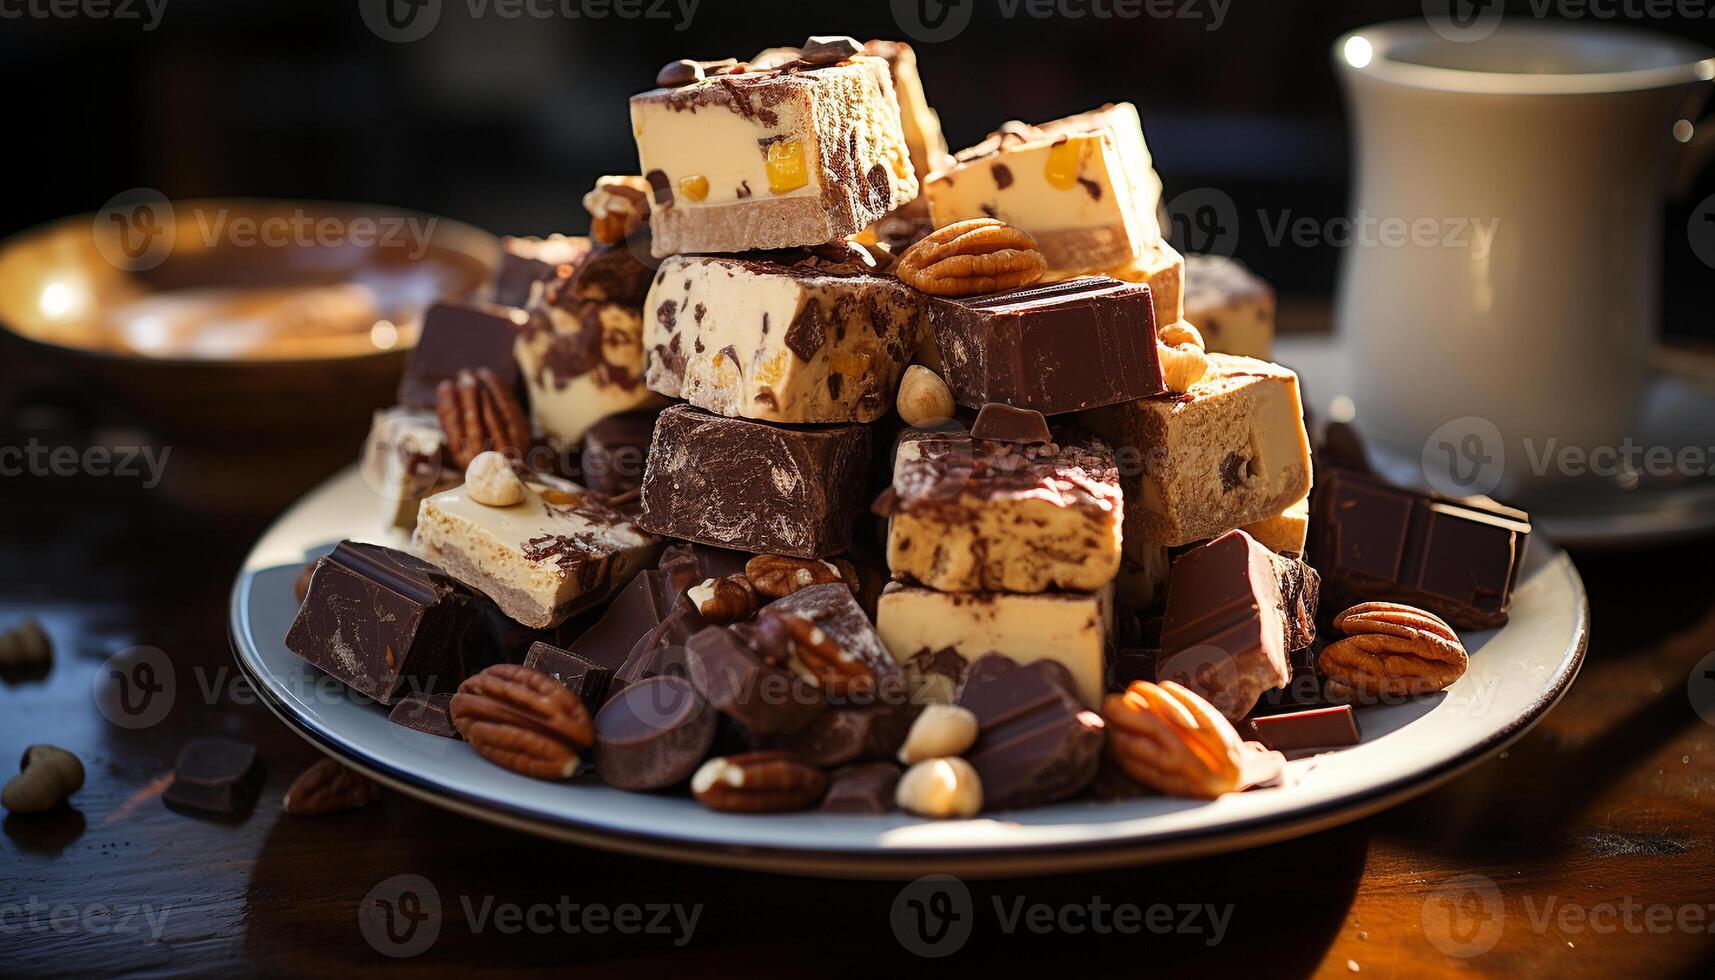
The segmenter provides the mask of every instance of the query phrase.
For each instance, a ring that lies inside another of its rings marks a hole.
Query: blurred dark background
[[[367,28],[357,0],[166,0],[154,30],[144,0],[111,0],[134,9],[140,21],[0,17],[0,73],[10,94],[12,165],[25,181],[0,203],[0,234],[99,207],[117,192],[144,185],[174,198],[247,194],[393,204],[457,218],[499,233],[579,232],[588,224],[579,200],[596,175],[635,170],[625,96],[651,86],[656,67],[678,57],[748,56],[764,46],[799,42],[809,33],[847,33],[860,37],[904,37],[886,1],[699,0],[686,27],[683,0],[660,3],[664,18],[592,17],[612,0],[532,0],[543,16],[502,16],[508,0],[441,0],[437,26],[421,41],[391,44]],[[1138,103],[1170,197],[1187,189],[1216,186],[1234,198],[1242,221],[1236,250],[1291,299],[1325,300],[1334,287],[1338,249],[1270,246],[1255,212],[1327,219],[1346,209],[1348,147],[1340,94],[1330,62],[1330,45],[1343,31],[1381,20],[1423,16],[1422,0],[1145,0],[1150,15],[1129,19],[1004,17],[1013,0],[969,0],[975,13],[968,29],[953,42],[918,45],[926,87],[955,148],[971,144],[1007,117],[1039,121],[1121,98]],[[1666,217],[1665,280],[1669,332],[1709,336],[1715,278],[1687,247],[1685,227],[1693,206],[1715,191],[1714,172]],[[1644,26],[1715,44],[1715,19],[1651,19]],[[1623,0],[1594,0],[1561,9],[1618,12]],[[20,10],[49,0],[0,0],[0,12]],[[1105,8],[1109,0],[1066,0],[1071,9]],[[1532,3],[1506,3],[1518,16],[1530,16]],[[647,12],[658,0],[621,0]]]

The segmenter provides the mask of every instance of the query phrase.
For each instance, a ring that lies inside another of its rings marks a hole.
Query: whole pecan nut
[[[379,800],[381,791],[373,781],[331,758],[324,758],[305,770],[288,788],[281,805],[285,813],[301,816],[311,816],[367,806]]]
[[[1111,759],[1133,780],[1172,796],[1210,800],[1241,787],[1243,744],[1232,724],[1198,695],[1171,680],[1158,685],[1145,681],[1135,681],[1122,693],[1110,694],[1104,699],[1102,714],[1107,724],[1107,751]]]
[[[783,751],[757,751],[715,758],[703,764],[691,778],[692,793],[701,804],[718,811],[750,813],[774,813],[806,809],[819,801],[827,788],[827,777],[821,770]]]
[[[811,586],[845,581],[849,587],[852,583],[839,567],[827,561],[812,559],[804,559],[778,555],[758,555],[748,560],[745,570],[745,577],[759,594],[774,599],[783,598]]]
[[[688,590],[688,596],[702,617],[712,625],[728,625],[747,620],[756,613],[758,606],[757,592],[743,573],[719,578],[710,578]]]
[[[1336,697],[1360,702],[1425,694],[1444,689],[1466,673],[1469,655],[1452,627],[1433,613],[1399,603],[1368,602],[1351,607],[1334,618],[1334,626],[1348,636],[1329,645],[1322,651],[1317,666],[1329,680],[1329,692]]]
[[[594,724],[582,700],[547,674],[515,664],[496,664],[463,681],[449,708],[454,726],[482,757],[512,771],[544,780],[569,778],[579,766],[580,752],[594,745]]]
[[[823,690],[836,697],[867,697],[875,692],[876,676],[868,664],[842,647],[835,639],[809,618],[795,613],[783,613],[771,606],[758,616],[754,638],[755,647],[764,661],[777,666],[790,666],[799,674],[815,681]]]
[[[530,442],[529,426],[524,411],[512,391],[500,381],[491,369],[479,368],[474,371],[462,368],[454,378],[441,381],[436,390],[436,413],[447,440],[449,454],[460,469],[466,468],[475,457],[486,451],[498,451],[513,459],[521,459]]]
[[[923,292],[939,296],[968,296],[1014,289],[1037,282],[1047,271],[1047,264],[1036,240],[1027,232],[989,217],[955,222],[934,231],[910,247],[900,257],[894,271],[899,279]]]

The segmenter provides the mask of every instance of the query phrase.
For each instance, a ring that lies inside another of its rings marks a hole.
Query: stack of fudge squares
[[[672,62],[630,104],[639,175],[602,177],[585,198],[590,236],[507,240],[488,301],[431,308],[393,408],[377,414],[360,466],[408,548],[345,542],[316,564],[287,646],[313,664],[387,706],[399,724],[467,741],[488,760],[531,777],[565,779],[590,768],[607,785],[640,792],[685,789],[711,809],[966,816],[1095,794],[1209,797],[1287,779],[1287,758],[1356,742],[1355,702],[1439,691],[1465,669],[1455,630],[1503,623],[1530,529],[1526,515],[1486,500],[1455,501],[1394,486],[1369,471],[1353,432],[1337,428],[1314,492],[1312,451],[1296,375],[1268,360],[1276,304],[1271,289],[1232,259],[1179,256],[1162,235],[1161,189],[1135,108],[1122,102],[1044,124],[1006,123],[975,147],[950,154],[907,44],[817,36],[746,60]],[[1442,644],[1403,680],[1354,653],[1360,633],[1401,632]]]

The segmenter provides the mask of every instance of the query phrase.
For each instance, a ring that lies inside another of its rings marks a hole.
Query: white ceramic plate
[[[332,479],[292,508],[257,544],[237,580],[231,600],[231,633],[238,661],[266,703],[282,720],[318,747],[395,789],[482,820],[576,843],[663,858],[801,874],[904,878],[936,872],[975,876],[1042,874],[1176,858],[1256,846],[1350,821],[1429,790],[1517,739],[1561,697],[1581,665],[1588,633],[1588,608],[1582,583],[1567,556],[1544,539],[1534,540],[1508,627],[1468,636],[1472,670],[1449,690],[1425,701],[1360,709],[1363,744],[1300,764],[1297,785],[1228,795],[1211,803],[1152,798],[1121,802],[1076,802],[968,821],[930,822],[904,816],[732,815],[713,813],[684,796],[630,794],[589,779],[557,784],[520,777],[480,759],[468,745],[391,725],[384,708],[352,693],[286,651],[282,641],[296,612],[292,583],[305,560],[347,537],[392,544],[379,528],[379,501],[352,469]]]

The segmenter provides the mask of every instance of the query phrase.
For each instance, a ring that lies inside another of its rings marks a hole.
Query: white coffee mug
[[[1540,461],[1569,447],[1618,447],[1633,426],[1658,328],[1663,204],[1672,177],[1709,139],[1693,125],[1715,78],[1715,54],[1694,44],[1647,32],[1613,27],[1508,22],[1475,40],[1421,21],[1387,24],[1356,31],[1337,42],[1334,55],[1347,92],[1356,136],[1355,243],[1345,251],[1337,307],[1337,327],[1354,360],[1353,393],[1361,429],[1372,441],[1423,460],[1427,480],[1442,490],[1527,496],[1558,476]]]

